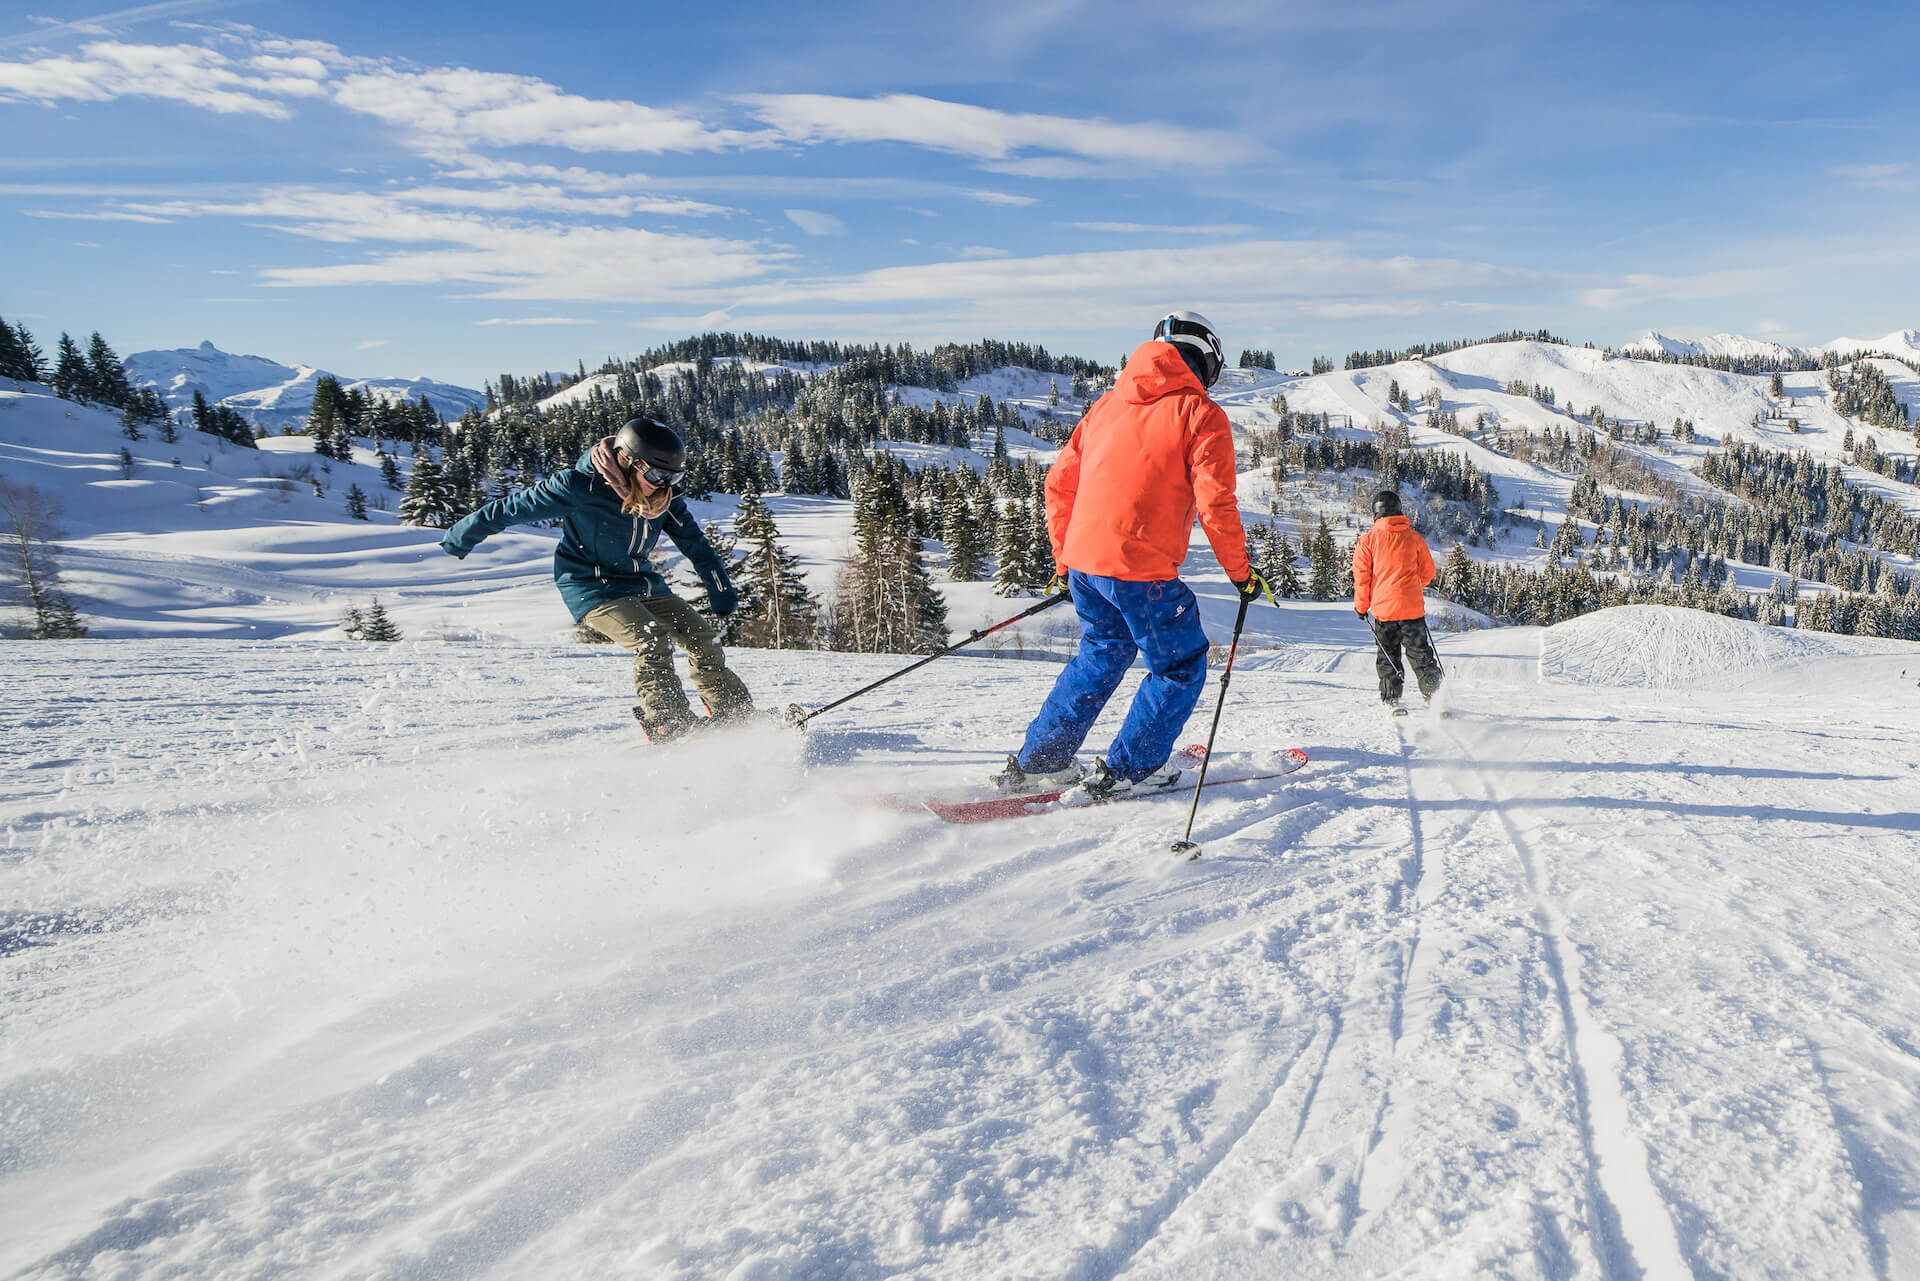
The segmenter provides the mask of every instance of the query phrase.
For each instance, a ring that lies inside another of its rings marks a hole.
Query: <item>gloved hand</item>
[[[440,543],[442,550],[458,559],[464,559],[469,552],[451,541],[451,534],[444,535]]]
[[[708,597],[710,608],[716,617],[725,618],[731,615],[737,610],[739,601],[737,589],[728,587],[716,592],[710,590]]]
[[[1250,603],[1258,601],[1263,594],[1270,604],[1277,604],[1270,587],[1257,571],[1251,569],[1247,578],[1233,583],[1241,599]]]
[[[1045,588],[1044,594],[1050,596],[1069,590],[1066,572],[1057,570],[1050,579]]]

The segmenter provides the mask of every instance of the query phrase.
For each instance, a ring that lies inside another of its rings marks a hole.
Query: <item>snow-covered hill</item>
[[[1581,619],[1577,646],[1531,628],[1442,638],[1455,718],[1393,721],[1375,712],[1365,637],[1315,632],[1316,613],[1282,609],[1287,645],[1255,655],[1231,684],[1213,777],[1258,770],[1296,743],[1314,762],[1285,781],[1211,788],[1197,815],[1200,862],[1170,863],[1184,796],[960,829],[882,798],[966,791],[1012,743],[1054,676],[1046,664],[949,659],[790,736],[779,730],[649,751],[632,740],[624,656],[579,645],[170,641],[16,643],[0,663],[0,1275],[38,1280],[86,1276],[941,1278],[1892,1278],[1920,1274],[1920,977],[1920,772],[1913,648],[1815,639],[1745,689],[1649,688],[1609,681],[1648,619],[1635,610]],[[740,652],[737,663],[762,702],[821,701],[897,666],[888,657]],[[1724,667],[1745,651],[1721,621],[1692,613],[1674,648]]]
[[[274,433],[283,427],[302,425],[311,409],[315,385],[321,376],[335,376],[344,388],[388,401],[427,398],[441,415],[449,419],[485,405],[484,393],[422,377],[410,379],[390,378],[352,379],[304,364],[288,366],[260,356],[227,354],[204,340],[197,348],[136,352],[123,362],[134,387],[153,386],[177,413],[191,408],[196,390],[211,403],[226,403],[256,425]]]
[[[1723,333],[1700,338],[1675,338],[1653,329],[1622,348],[1623,354],[1648,353],[1687,357],[1715,356],[1744,359],[1792,360],[1829,352],[1845,357],[1864,352],[1879,354],[1910,362],[1920,360],[1920,330],[1906,329],[1873,339],[1840,338],[1810,349]]]

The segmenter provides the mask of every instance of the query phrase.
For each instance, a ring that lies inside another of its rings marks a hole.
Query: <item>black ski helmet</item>
[[[1393,490],[1380,490],[1374,497],[1372,507],[1375,518],[1397,516],[1403,514],[1399,494]]]
[[[1224,367],[1224,350],[1220,339],[1210,322],[1195,311],[1183,310],[1169,313],[1156,324],[1153,335],[1154,339],[1173,343],[1181,347],[1183,356],[1191,353],[1189,364],[1199,361],[1195,372],[1205,387],[1212,387]]]
[[[687,451],[683,438],[673,427],[654,417],[640,417],[629,420],[621,426],[614,438],[615,446],[635,463],[651,485],[662,486],[677,483],[686,470]]]

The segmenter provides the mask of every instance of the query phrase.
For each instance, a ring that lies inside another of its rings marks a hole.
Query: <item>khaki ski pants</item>
[[[592,610],[581,621],[635,655],[634,691],[650,723],[659,726],[683,724],[692,717],[691,707],[672,663],[672,642],[677,642],[688,654],[691,679],[712,716],[723,717],[752,708],[752,698],[740,678],[728,668],[716,629],[682,598],[670,595],[621,598]]]

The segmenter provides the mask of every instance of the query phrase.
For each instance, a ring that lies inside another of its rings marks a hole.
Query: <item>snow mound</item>
[[[1605,609],[1546,629],[1541,633],[1540,674],[1544,682],[1572,685],[1659,689],[1730,688],[1760,676],[1820,659],[1857,652],[1857,647],[1844,638],[1777,628],[1675,606],[1641,605]]]

